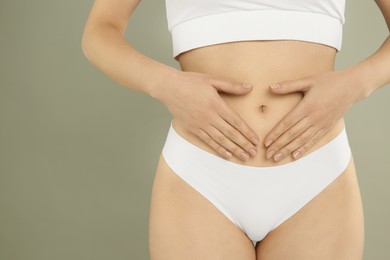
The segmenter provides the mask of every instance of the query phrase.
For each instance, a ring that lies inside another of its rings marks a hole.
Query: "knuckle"
[[[214,135],[216,136],[214,137],[217,142],[221,144],[225,142],[225,136],[224,136],[221,134],[216,134],[218,135]]]
[[[222,154],[223,155],[225,150],[223,146],[219,145],[218,143],[214,143],[213,149],[218,152]]]
[[[307,149],[313,145],[317,142],[316,139],[317,141],[317,136],[314,136],[308,140],[305,144],[306,145],[304,145],[306,149]]]
[[[218,153],[224,157],[227,157],[227,153],[228,151],[224,148],[222,146],[218,146],[218,148],[216,149]]]
[[[272,144],[273,148],[274,149],[278,150],[283,148],[284,145],[282,144],[286,143],[285,139],[286,138],[282,136],[280,137]]]
[[[254,148],[252,144],[249,142],[245,140],[244,139],[241,143],[241,147],[245,149],[247,151],[248,151],[252,148]]]
[[[237,146],[245,150],[250,150],[248,149],[253,148],[252,142],[251,144],[245,137],[240,134],[239,135],[235,135],[233,139],[232,140],[233,142],[237,144]]]
[[[285,149],[287,153],[292,153],[297,147],[297,145],[292,146],[294,145],[290,145],[291,146],[287,146]]]
[[[244,138],[250,142],[253,141],[249,139],[256,137],[254,136],[257,136],[257,134],[248,129],[248,130],[242,132],[242,134],[244,137]]]
[[[226,130],[225,135],[232,139],[234,139],[236,137],[235,132],[233,129],[234,128],[229,128],[227,129]]]
[[[299,142],[304,144],[310,141],[311,140],[311,136],[308,134],[304,134],[306,135],[302,135],[300,138]]]
[[[252,131],[249,127],[249,126],[247,127],[244,123],[243,126],[239,129],[241,129],[240,131],[242,135],[245,139],[250,138],[257,135],[256,134],[256,133]]]
[[[250,143],[251,140],[249,139],[252,138],[255,136],[257,136],[257,134],[250,129],[249,128],[245,128],[241,131],[240,132],[241,136],[246,140],[244,141],[248,141]]]
[[[272,133],[270,135],[271,138],[275,140],[281,137],[282,133],[281,125],[279,125],[276,129],[272,130]]]
[[[213,144],[213,140],[212,139],[209,135],[205,134],[200,137],[208,144],[211,145]]]
[[[294,127],[289,131],[291,131],[291,135],[295,137],[298,137],[303,135],[304,131],[301,131],[303,130],[299,127]]]
[[[237,143],[245,150],[247,151],[252,148],[254,148],[253,144],[250,142],[245,138],[241,136],[241,137],[238,141]]]
[[[189,128],[192,132],[198,136],[199,136],[203,141],[206,135],[207,137],[207,135],[202,129],[198,128],[192,129],[194,128]]]
[[[291,146],[287,146],[283,148],[280,150],[281,153],[285,155],[291,153],[293,149],[292,148]]]
[[[244,151],[242,149],[237,146],[235,146],[232,148],[228,150],[232,151],[235,155],[240,156],[240,154]]]
[[[289,123],[289,121],[287,120],[283,120],[280,124],[278,130],[275,132],[279,133],[281,130],[279,129],[286,129],[288,127]]]
[[[325,134],[325,130],[324,132],[322,128],[321,130],[319,130],[317,134],[313,139],[314,142],[316,142],[320,140],[323,136]]]
[[[236,117],[232,119],[233,124],[235,127],[242,128],[244,127],[244,125],[241,119],[240,118],[236,118]]]
[[[300,149],[301,152],[302,150],[302,153],[305,152],[311,147],[311,143],[309,142],[305,143]]]
[[[284,140],[288,140],[294,137],[295,135],[296,137],[297,131],[293,129],[292,129],[288,131],[283,135],[282,139],[283,138]]]

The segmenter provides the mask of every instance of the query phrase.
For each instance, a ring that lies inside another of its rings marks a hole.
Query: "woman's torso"
[[[178,60],[183,71],[192,71],[206,73],[239,82],[251,82],[254,87],[250,93],[242,96],[221,94],[222,99],[236,112],[237,112],[258,135],[260,142],[257,146],[257,155],[244,162],[235,157],[229,159],[230,161],[251,166],[269,166],[287,163],[293,160],[290,155],[278,162],[266,159],[265,154],[266,149],[263,144],[265,136],[303,97],[301,93],[297,93],[282,95],[276,95],[271,93],[268,87],[270,83],[302,78],[321,72],[334,70],[336,52],[334,48],[321,44],[303,41],[288,40],[276,41],[266,41],[246,41],[225,43],[193,49],[178,56]],[[173,125],[178,133],[195,145],[220,157],[222,157],[199,138],[183,126],[180,122],[173,119]],[[344,125],[344,120],[340,119],[332,129],[318,142],[306,152],[303,156],[317,149],[331,140],[341,131]]]

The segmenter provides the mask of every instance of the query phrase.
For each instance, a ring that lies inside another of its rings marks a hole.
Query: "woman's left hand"
[[[302,79],[285,81],[270,85],[270,90],[275,94],[286,94],[294,92],[303,92],[303,98],[267,135],[264,140],[264,143],[267,148],[266,157],[278,161],[291,154],[295,160],[297,159],[326,134],[353,104],[369,95],[368,91],[359,80],[359,76],[352,70],[343,70],[322,72]]]

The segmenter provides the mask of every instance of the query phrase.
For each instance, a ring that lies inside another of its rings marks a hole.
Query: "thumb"
[[[310,87],[310,83],[308,79],[300,79],[296,80],[292,80],[275,83],[271,83],[269,86],[271,91],[276,94],[286,94],[296,92],[304,92],[308,91]]]
[[[218,92],[222,92],[239,95],[245,94],[249,92],[253,89],[253,85],[249,83],[241,83],[228,81],[222,80],[215,80],[212,84],[212,85]]]

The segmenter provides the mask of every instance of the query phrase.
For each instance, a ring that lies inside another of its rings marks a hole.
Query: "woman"
[[[123,37],[129,19],[140,0],[95,0],[83,34],[82,47],[87,58],[119,84],[146,93],[165,104],[174,117],[159,162],[153,188],[150,215],[150,253],[153,260],[168,259],[362,259],[364,243],[364,222],[359,187],[342,116],[352,104],[367,97],[375,90],[390,82],[390,37],[377,52],[362,62],[342,70],[334,71],[335,55],[341,48],[342,29],[345,2],[336,0],[313,1],[221,0],[217,1],[195,0],[167,0],[168,25],[173,37],[174,57],[180,62],[180,71],[148,58],[133,48]],[[385,0],[376,0],[379,6],[390,29],[390,2]]]

